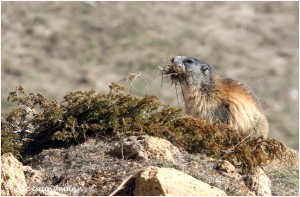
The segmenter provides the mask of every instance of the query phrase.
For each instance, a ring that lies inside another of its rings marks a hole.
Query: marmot
[[[226,78],[222,78],[219,76],[214,68],[205,62],[192,57],[177,56],[171,59],[171,66],[167,72],[171,75],[172,80],[180,83],[188,114],[196,118],[206,120],[212,123],[218,120],[247,135],[252,138],[262,136],[267,137],[269,130],[268,122],[260,105],[254,93],[249,87],[237,80]]]

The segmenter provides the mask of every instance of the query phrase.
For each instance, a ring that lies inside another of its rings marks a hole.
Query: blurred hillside
[[[298,95],[299,51],[298,2],[100,2],[94,3],[72,2],[2,2],[2,26],[1,95],[2,113],[6,112],[12,107],[6,100],[8,93],[14,90],[17,85],[22,84],[27,91],[40,93],[51,99],[61,100],[64,95],[70,91],[95,89],[96,91],[107,92],[110,82],[119,80],[130,72],[134,73],[141,72],[143,78],[136,80],[131,91],[135,94],[140,95],[149,94],[158,96],[161,100],[174,106],[178,106],[175,87],[170,87],[170,81],[165,78],[161,88],[161,75],[157,66],[162,66],[169,62],[170,57],[177,55],[193,56],[206,61],[215,67],[221,76],[238,79],[251,86],[259,99],[270,123],[271,137],[281,140],[286,144],[298,150],[298,108]],[[180,106],[184,107],[179,87],[177,86]]]

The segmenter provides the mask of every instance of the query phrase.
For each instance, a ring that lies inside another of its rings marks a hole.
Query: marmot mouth
[[[164,66],[167,67],[165,71],[165,69],[163,70],[163,74],[168,75],[170,75],[173,82],[174,80],[176,81],[180,81],[186,78],[185,75],[185,71],[182,66],[175,64],[170,64],[172,65],[168,65]]]

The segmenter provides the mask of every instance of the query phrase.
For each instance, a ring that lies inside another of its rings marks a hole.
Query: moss
[[[20,106],[14,109],[2,119],[2,153],[13,151],[14,155],[30,155],[38,153],[47,148],[67,146],[84,142],[89,138],[99,136],[111,139],[117,139],[125,136],[146,134],[163,138],[168,140],[180,148],[192,153],[204,153],[219,159],[226,159],[239,166],[245,171],[251,170],[258,165],[263,165],[267,160],[280,157],[285,147],[277,140],[260,138],[252,140],[245,140],[243,136],[238,132],[219,122],[212,124],[206,122],[192,117],[180,114],[181,110],[169,106],[162,103],[154,96],[146,96],[142,98],[132,96],[126,92],[125,88],[115,83],[111,83],[109,94],[96,93],[94,90],[84,92],[80,91],[72,92],[66,95],[62,103],[54,101],[49,101],[41,95],[32,93],[28,95],[24,90],[22,86],[19,86],[16,91],[10,93],[8,100],[16,103]],[[14,132],[17,131],[30,131],[28,132]]]

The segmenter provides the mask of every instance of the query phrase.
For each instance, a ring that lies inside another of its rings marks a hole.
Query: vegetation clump
[[[218,159],[225,159],[230,161],[236,166],[240,166],[244,172],[275,158],[280,158],[285,148],[281,143],[273,139],[258,138],[249,140],[237,131],[230,128],[226,125],[219,122],[212,124],[202,120],[196,119],[190,116],[181,115],[181,110],[162,103],[155,96],[146,96],[143,98],[132,96],[126,92],[125,88],[116,83],[112,83],[108,94],[97,93],[93,90],[89,91],[78,91],[67,94],[64,98],[63,102],[49,101],[40,94],[27,94],[22,86],[17,87],[16,91],[10,93],[8,100],[17,103],[18,107],[11,110],[11,112],[3,117],[1,121],[2,129],[2,145],[1,153],[11,152],[19,158],[38,153],[47,148],[64,146],[81,143],[92,137],[99,137],[112,140],[132,135],[148,135],[160,137],[169,140],[175,145],[189,152],[200,153],[204,153],[212,156]]]

